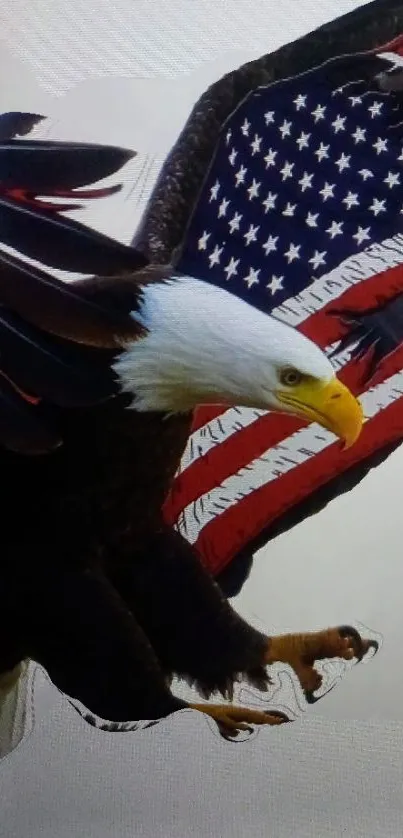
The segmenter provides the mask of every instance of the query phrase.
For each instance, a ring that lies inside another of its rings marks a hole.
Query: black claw
[[[220,732],[221,737],[227,741],[232,742],[236,742],[237,740],[238,734],[243,734],[248,738],[254,731],[254,727],[249,727],[248,729],[236,730],[230,730],[223,725],[218,724],[219,734]]]
[[[339,627],[339,632],[342,637],[351,637],[354,641],[354,648],[355,656],[360,663],[370,648],[374,648],[374,655],[379,651],[379,643],[375,640],[364,640],[356,629],[347,625]]]
[[[312,705],[319,701],[322,696],[316,696],[313,690],[305,690],[304,692],[304,696],[307,703],[307,704]]]
[[[223,724],[217,721],[217,724],[221,737],[230,742],[238,741],[238,734],[249,736],[255,731],[255,727],[259,729],[259,725],[254,726],[252,725],[246,729],[236,730],[230,730]],[[290,723],[294,721],[281,711],[274,710],[264,711],[264,715],[274,716],[280,719],[285,723]]]
[[[289,718],[286,714],[280,711],[272,710],[268,710],[270,711],[264,711],[266,716],[267,715],[273,716],[280,719],[281,719],[286,723],[293,721],[293,720]]]
[[[365,651],[365,655],[367,653],[370,648],[374,649],[374,653],[373,656],[375,656],[379,650],[380,644],[375,640],[368,640],[367,642],[366,640],[367,648]]]
[[[361,661],[366,651],[364,647],[362,638],[360,634],[356,629],[351,626],[346,625],[338,628],[340,636],[344,638],[349,637],[354,641],[354,647],[355,657],[360,661]]]

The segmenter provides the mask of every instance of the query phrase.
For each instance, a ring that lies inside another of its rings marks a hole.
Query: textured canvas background
[[[221,742],[205,718],[186,711],[150,730],[135,734],[102,734],[86,726],[38,668],[27,678],[26,731],[18,747],[0,762],[0,838],[100,838],[138,836],[143,838],[232,837],[309,838],[313,836],[400,836],[403,831],[401,788],[403,777],[403,678],[400,665],[402,628],[401,513],[402,452],[398,452],[351,494],[334,501],[327,510],[262,549],[236,607],[257,625],[279,631],[356,621],[384,636],[384,645],[376,660],[349,673],[338,688],[292,727],[262,731],[242,746]],[[363,4],[346,0],[281,0],[222,0],[93,0],[85,6],[80,0],[15,0],[0,7],[0,108],[34,110],[50,115],[37,135],[111,142],[136,148],[140,153],[126,168],[124,193],[94,207],[87,221],[124,241],[130,241],[163,161],[201,91],[225,72]]]

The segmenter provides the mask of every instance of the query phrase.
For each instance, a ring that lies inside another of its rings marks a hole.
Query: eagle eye
[[[291,367],[287,367],[280,371],[280,381],[282,385],[289,387],[295,387],[301,382],[303,377],[301,373],[296,369]]]

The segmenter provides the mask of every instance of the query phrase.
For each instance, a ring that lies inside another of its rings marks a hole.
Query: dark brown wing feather
[[[130,281],[124,279],[125,286],[130,284],[131,298],[125,293],[126,307],[119,301],[119,287],[123,277],[106,278],[105,287],[109,283],[114,289],[113,295],[116,305],[105,305],[97,294],[97,289],[101,284],[100,280],[91,278],[72,283],[65,282],[15,256],[0,252],[0,304],[17,314],[28,323],[56,336],[82,344],[105,348],[116,348],[124,340],[132,338],[136,335],[136,324],[130,316],[130,306],[135,309],[138,292],[138,284],[141,274],[132,273]]]
[[[51,337],[29,325],[17,315],[0,307],[0,368],[8,380],[15,382],[21,391],[34,394],[49,403],[62,407],[83,407],[95,404],[108,399],[115,391],[114,377],[110,366],[115,353],[102,350],[96,350]]]
[[[39,453],[50,450],[61,443],[57,430],[48,425],[47,408],[81,408],[101,403],[117,394],[116,382],[111,366],[118,349],[127,341],[138,338],[142,329],[130,315],[137,308],[141,285],[166,277],[169,272],[167,268],[150,268],[113,277],[92,277],[72,283],[67,283],[9,254],[0,253],[0,444],[19,453]]]

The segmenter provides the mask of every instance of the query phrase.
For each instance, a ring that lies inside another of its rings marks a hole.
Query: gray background
[[[297,630],[353,621],[367,626],[386,641],[377,659],[346,674],[339,686],[293,725],[281,730],[268,729],[241,745],[222,743],[204,717],[186,711],[150,730],[131,734],[104,734],[87,727],[39,669],[33,670],[27,683],[27,722],[22,742],[0,764],[0,838],[141,836],[145,838],[201,836],[269,836],[275,838],[314,836],[400,836],[403,831],[402,781],[403,777],[403,677],[401,671],[402,602],[401,539],[402,450],[398,452],[350,494],[335,501],[318,516],[276,540],[258,554],[251,576],[235,606],[251,620],[268,631]],[[122,0],[93,0],[85,6],[80,0],[14,0],[0,9],[1,110],[24,108],[49,114],[37,135],[114,142],[136,148],[140,154],[126,167],[124,192],[92,209],[86,221],[129,242],[164,158],[201,91],[223,73],[363,4],[344,0],[282,0],[281,6],[272,0]]]

